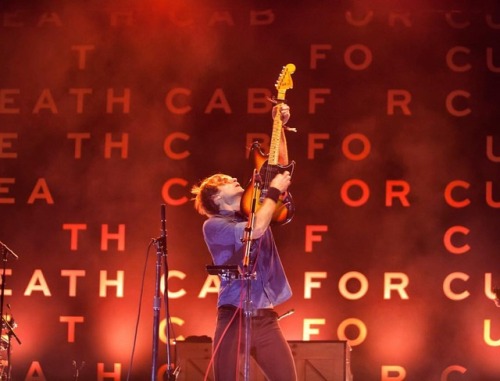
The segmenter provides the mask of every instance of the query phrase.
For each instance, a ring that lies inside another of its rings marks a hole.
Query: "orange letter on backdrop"
[[[21,90],[17,89],[0,89],[0,114],[18,114],[20,113],[20,109],[16,107],[11,107],[14,102],[13,95],[19,95]]]
[[[80,277],[85,277],[86,273],[85,270],[63,270],[65,269],[61,270],[61,276],[64,277],[68,277],[69,279],[69,285],[68,296],[72,297],[76,297],[77,293],[77,278]]]
[[[114,233],[110,232],[108,223],[101,226],[101,251],[107,251],[109,247],[109,240],[113,240],[117,241],[117,251],[125,251],[125,224],[118,224],[118,232]]]
[[[453,91],[447,96],[446,101],[446,108],[451,115],[458,117],[463,117],[468,115],[471,113],[471,109],[467,107],[466,107],[462,110],[457,110],[453,104],[453,101],[458,97],[462,97],[468,99],[470,98],[471,94],[468,92],[464,90],[456,90],[454,91]]]
[[[184,204],[189,201],[188,197],[184,196],[177,198],[173,198],[171,195],[171,188],[175,185],[179,185],[184,188],[189,184],[186,180],[179,178],[173,178],[168,180],[164,184],[162,188],[162,196],[166,203],[170,205],[176,206]]]
[[[315,319],[311,318],[307,318],[309,319],[304,319],[303,324],[303,340],[305,341],[309,341],[311,337],[311,335],[317,335],[320,333],[318,328],[312,328],[312,325],[325,325],[326,321],[324,318]]]
[[[124,271],[122,270],[116,271],[116,279],[108,279],[108,271],[104,270],[100,270],[99,289],[99,297],[103,298],[107,296],[107,287],[116,287],[116,291],[115,296],[118,298],[123,298],[124,294]]]
[[[497,201],[493,200],[493,182],[489,181],[487,181],[486,184],[486,202],[488,205],[489,206],[495,208],[500,208],[500,201]]]
[[[349,300],[354,300],[361,299],[367,293],[369,286],[369,282],[365,275],[359,272],[355,271],[351,271],[346,273],[339,279],[338,286],[339,291],[341,295],[345,298]],[[358,291],[355,292],[350,290],[347,286],[347,284],[350,280],[354,279],[358,281],[360,285]]]
[[[386,197],[385,206],[393,206],[393,198],[398,198],[402,206],[409,207],[410,205],[407,197],[410,191],[410,185],[406,181],[400,180],[386,180]],[[398,186],[399,190],[394,189]]]
[[[381,373],[381,381],[401,381],[405,380],[406,376],[406,371],[404,367],[393,365],[384,365],[386,366],[382,366]]]
[[[325,101],[324,97],[320,98],[319,95],[330,95],[331,93],[331,89],[327,88],[317,88],[313,89],[309,89],[309,104],[308,111],[311,115],[316,113],[316,105],[325,103]]]
[[[72,45],[70,50],[78,52],[77,53],[78,59],[78,66],[77,64],[78,69],[83,70],[86,68],[87,56],[87,52],[95,50],[95,45]]]
[[[13,178],[0,178],[0,196],[3,194],[8,194],[10,189],[10,188],[5,186],[3,185],[10,184],[15,184],[15,179]],[[15,198],[11,197],[0,197],[0,204],[14,204],[15,202]]]
[[[98,363],[97,366],[97,381],[102,381],[107,380],[109,381],[110,377],[113,381],[120,381],[121,379],[121,363],[114,363],[113,366],[113,370],[111,371],[105,372],[104,369],[104,363]]]
[[[11,149],[12,147],[12,140],[17,142],[18,137],[18,133],[0,133],[0,159],[14,159],[18,157],[17,153],[16,151]]]
[[[83,323],[84,321],[84,317],[82,316],[60,316],[60,319],[59,319],[61,323],[68,323],[68,327],[67,342],[71,343],[75,342],[75,331],[76,323]]]
[[[107,89],[106,108],[106,113],[111,114],[114,112],[114,104],[122,104],[122,113],[126,114],[130,113],[131,95],[131,91],[129,88],[125,88],[121,96],[115,96],[115,91],[111,88]]]
[[[313,288],[317,288],[317,289],[321,288],[321,282],[313,281],[314,278],[322,279],[326,279],[327,277],[327,272],[306,272],[305,274],[304,289],[304,299],[311,299],[312,297],[312,290]]]
[[[466,189],[470,187],[470,183],[460,180],[454,180],[447,184],[445,189],[444,196],[446,203],[452,207],[457,208],[462,208],[470,204],[470,199],[466,198],[460,201],[457,201],[453,199],[452,193],[455,188],[460,187]]]
[[[323,241],[321,235],[316,235],[312,233],[319,232],[327,232],[328,230],[328,226],[324,225],[306,225],[305,240],[305,252],[312,252],[313,250],[313,242],[319,242]]]
[[[312,44],[310,50],[310,68],[312,69],[316,69],[317,67],[317,63],[318,59],[324,59],[326,58],[326,54],[322,53],[319,52],[322,51],[328,51],[332,49],[332,45],[330,44]]]
[[[175,132],[170,134],[166,137],[163,145],[166,156],[174,160],[181,160],[187,158],[191,153],[187,150],[176,152],[173,151],[172,147],[174,140],[180,140],[187,141],[190,139],[190,135],[182,132]]]
[[[44,375],[43,371],[39,362],[34,360],[31,364],[29,369],[24,380],[25,381],[47,381]]]
[[[211,99],[210,100],[206,107],[204,112],[207,114],[211,113],[214,109],[219,109],[223,110],[226,114],[231,114],[232,112],[226,97],[222,88],[217,88],[214,92]]]
[[[107,159],[111,158],[112,149],[118,149],[121,153],[120,157],[123,159],[128,158],[128,151],[129,133],[122,133],[120,139],[113,141],[111,133],[106,133],[105,136],[104,153],[104,157]]]
[[[500,155],[495,155],[494,144],[494,139],[492,135],[488,135],[486,138],[486,155],[489,160],[496,163],[500,163]]]
[[[324,143],[317,143],[317,140],[329,140],[330,138],[330,134],[326,133],[310,133],[312,134],[308,134],[307,157],[307,158],[311,160],[314,159],[315,155],[315,151],[318,149],[324,149]]]
[[[346,50],[344,54],[344,61],[349,68],[353,70],[359,71],[367,69],[371,64],[373,60],[373,56],[371,51],[366,45],[360,44],[356,44],[349,46]],[[359,63],[355,63],[352,58],[356,51],[362,52],[363,58]]]
[[[32,192],[27,202],[28,204],[32,204],[36,201],[34,200],[40,199],[44,200],[49,204],[54,204],[54,201],[52,197],[46,181],[45,179],[41,178],[39,179],[38,179]]]
[[[454,234],[460,233],[464,235],[464,236],[469,234],[470,230],[463,226],[453,226],[446,231],[443,240],[444,245],[449,252],[453,254],[462,254],[467,252],[470,250],[470,246],[467,244],[463,244],[462,246],[458,246],[454,245],[451,241]]]
[[[340,340],[348,340],[350,346],[356,346],[362,344],[365,340],[367,336],[367,329],[365,323],[359,319],[353,318],[348,318],[340,323],[337,329],[337,335]],[[353,338],[351,339],[347,337],[346,333],[348,326],[354,326],[358,328],[359,334],[357,338]]]
[[[41,291],[45,297],[51,296],[51,293],[42,271],[41,269],[36,269],[33,274],[25,290],[24,295],[30,297],[33,291]]]
[[[78,114],[82,114],[84,110],[84,95],[88,95],[92,94],[92,89],[90,88],[70,88],[69,90],[69,94],[71,95],[75,95],[76,97],[76,113]]]
[[[370,194],[370,190],[367,184],[363,181],[359,179],[352,179],[347,181],[342,185],[341,190],[341,198],[344,203],[349,206],[353,207],[357,207],[361,206],[365,204],[369,198]],[[361,190],[361,195],[357,200],[353,200],[348,194],[350,189],[355,186]]]
[[[412,115],[411,111],[409,107],[409,103],[411,102],[412,97],[410,92],[406,90],[399,90],[393,89],[388,91],[387,98],[387,115],[394,115],[396,107],[399,107],[404,115]]]
[[[62,225],[63,230],[68,230],[71,232],[70,235],[70,250],[75,252],[78,248],[78,231],[81,230],[86,230],[88,225],[84,224],[71,224],[67,223],[69,224],[63,224],[63,227]]]
[[[371,150],[371,143],[365,135],[357,133],[353,133],[344,138],[342,142],[342,151],[345,157],[350,160],[355,161],[359,161],[365,159],[369,154]],[[355,140],[359,140],[362,144],[362,148],[360,152],[356,154],[351,151],[350,144]]]
[[[165,104],[167,108],[171,113],[180,115],[187,114],[192,108],[191,106],[187,105],[181,107],[174,104],[174,98],[181,96],[185,99],[191,95],[191,90],[184,88],[174,88],[167,93],[165,100]],[[176,102],[179,103],[181,102]]]
[[[44,88],[46,89],[43,89],[34,107],[33,112],[34,114],[38,114],[42,109],[49,109],[53,114],[57,114],[58,110],[51,92],[50,89]]]
[[[272,97],[271,92],[267,89],[252,88],[248,90],[247,112],[251,114],[261,114],[270,112],[272,108],[273,104],[267,99]]]
[[[465,63],[467,64],[460,65],[454,62],[454,58],[456,53],[464,53],[467,55],[469,55],[471,51],[470,49],[462,46],[455,46],[449,50],[446,56],[446,59],[447,65],[452,71],[457,72],[464,72],[469,71],[472,67],[473,66],[469,63]]]
[[[485,319],[484,322],[484,332],[483,336],[484,338],[484,342],[488,345],[494,347],[500,347],[500,338],[494,340],[491,336],[491,320],[489,319]]]
[[[470,296],[470,292],[466,290],[460,293],[456,293],[452,290],[451,286],[453,281],[457,279],[467,282],[469,279],[469,275],[461,272],[455,272],[448,275],[443,282],[443,291],[445,295],[451,300],[457,301],[465,299]]]
[[[75,143],[74,158],[77,159],[81,159],[82,155],[82,145],[83,139],[90,139],[91,135],[90,133],[68,133],[67,136],[68,139],[74,139]]]
[[[440,381],[448,381],[448,375],[449,375],[453,372],[457,372],[461,374],[462,374],[466,373],[467,369],[461,366],[457,365],[453,365],[448,367],[442,372]]]
[[[406,300],[410,298],[405,290],[409,284],[409,276],[404,273],[388,272],[384,274],[384,299],[387,300],[391,299],[391,291],[396,291],[399,295],[402,300]],[[396,283],[392,281],[397,280],[399,281]]]

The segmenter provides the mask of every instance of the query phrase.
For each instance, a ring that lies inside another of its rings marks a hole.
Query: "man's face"
[[[222,185],[219,185],[220,194],[230,195],[239,194],[243,193],[244,190],[238,182],[236,178],[231,178],[227,177]]]
[[[220,185],[218,185],[219,192],[215,197],[216,202],[221,200],[228,204],[233,204],[234,200],[240,198],[244,190],[238,182],[236,178],[233,178],[229,176],[221,176],[220,181]]]

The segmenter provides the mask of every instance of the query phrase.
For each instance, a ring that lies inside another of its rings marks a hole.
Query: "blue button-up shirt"
[[[256,278],[251,280],[250,290],[251,300],[253,308],[267,308],[275,306],[291,298],[292,292],[284,271],[271,230],[269,227],[262,237],[253,241],[252,243],[250,268],[255,268]],[[215,265],[237,265],[242,269],[246,243],[242,242],[247,224],[246,218],[233,212],[222,211],[220,215],[210,217],[204,222],[203,229],[204,238],[210,252]],[[239,307],[243,307],[246,296],[246,286],[247,282],[243,279],[226,279],[222,277],[218,300],[218,306],[230,304]]]

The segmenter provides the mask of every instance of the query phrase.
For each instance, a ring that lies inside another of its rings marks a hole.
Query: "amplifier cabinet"
[[[299,381],[352,381],[353,378],[350,367],[351,349],[347,341],[288,341],[295,361]],[[180,366],[180,372],[177,378],[180,381],[203,381],[212,355],[212,343],[200,342],[178,341],[177,346],[178,365]],[[253,359],[251,359],[250,366],[250,375],[251,381],[265,381],[264,377]],[[210,369],[207,380],[213,381],[213,375]],[[243,380],[243,373],[240,378]]]

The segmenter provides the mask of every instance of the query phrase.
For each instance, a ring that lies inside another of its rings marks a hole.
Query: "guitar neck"
[[[281,115],[280,108],[279,106],[273,120],[273,128],[271,138],[268,162],[269,165],[278,165],[279,163],[280,150],[281,138],[281,131],[283,127],[283,124],[281,120]]]

